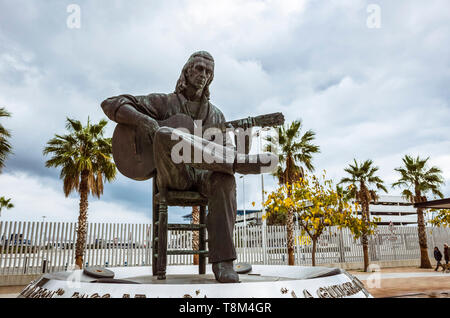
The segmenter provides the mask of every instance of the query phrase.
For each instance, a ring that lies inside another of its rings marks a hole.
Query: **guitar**
[[[119,171],[125,176],[138,181],[142,181],[147,180],[153,177],[155,173],[155,166],[153,148],[153,144],[149,138],[141,138],[138,134],[135,126],[121,124],[117,124],[114,131],[112,139],[112,152],[115,163]],[[284,124],[284,117],[282,113],[273,113],[264,115],[212,125],[207,125],[203,126],[203,131],[209,128],[217,128],[224,132],[231,127],[235,129],[240,128],[244,128],[244,123],[250,121],[252,126],[263,127],[271,127]],[[173,116],[165,120],[157,121],[160,127],[164,126],[174,128],[187,128],[192,134],[194,131],[194,122],[192,118],[187,115],[181,113]]]

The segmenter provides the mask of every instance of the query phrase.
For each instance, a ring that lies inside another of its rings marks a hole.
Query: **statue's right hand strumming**
[[[148,116],[143,115],[138,121],[136,127],[138,134],[136,134],[142,138],[148,138],[153,142],[154,135],[157,130],[159,129],[159,125],[157,121],[154,119]]]

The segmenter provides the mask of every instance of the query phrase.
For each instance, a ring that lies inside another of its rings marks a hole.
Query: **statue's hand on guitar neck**
[[[245,130],[250,129],[256,126],[254,117],[249,117],[247,118],[241,119],[236,121],[221,123],[223,124],[218,124],[217,127],[222,129],[224,133],[228,129],[234,130],[238,129],[242,129]],[[205,130],[211,127],[213,127],[216,125],[211,125],[209,126],[205,126],[204,125],[203,130]]]
[[[252,117],[248,117],[248,118],[241,119],[237,121],[231,122],[227,122],[225,126],[228,128],[241,129],[245,130],[253,128],[255,125],[254,120]],[[234,125],[232,124],[233,122],[234,124]]]
[[[254,119],[255,118],[248,116],[250,117],[241,120],[242,122],[241,126],[244,130],[251,129],[254,125],[255,127]]]

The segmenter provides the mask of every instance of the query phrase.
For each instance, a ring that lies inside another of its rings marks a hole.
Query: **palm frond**
[[[415,158],[409,155],[405,155],[402,159],[404,165],[395,169],[400,175],[400,179],[391,186],[406,187],[405,191],[411,198],[413,195],[409,189],[413,189],[414,193],[418,193],[418,197],[423,197],[426,193],[431,192],[434,196],[443,197],[439,189],[440,186],[444,184],[444,180],[442,176],[442,170],[434,166],[427,170],[427,164],[429,157],[422,159],[418,156]]]
[[[340,184],[346,183],[352,185],[353,193],[353,197],[358,200],[365,199],[369,202],[376,199],[378,196],[377,191],[369,188],[374,185],[377,190],[381,190],[387,193],[387,190],[383,183],[385,182],[379,177],[375,175],[379,168],[373,165],[373,161],[369,159],[364,161],[360,163],[355,159],[353,159],[353,164],[351,163],[343,170],[350,176],[343,177],[339,183]]]
[[[0,110],[0,117],[11,117],[11,113],[7,111],[5,107],[1,107]]]
[[[103,138],[103,131],[107,123],[107,120],[102,120],[97,124],[92,124],[88,118],[88,125],[84,126],[77,120],[67,118],[66,127],[70,133],[65,135],[56,134],[53,138],[48,141],[46,146],[43,151],[43,155],[50,155],[50,157],[45,163],[46,167],[61,167],[60,177],[63,181],[63,189],[66,196],[75,191],[79,192],[81,184],[81,176],[83,173],[88,175],[87,181],[88,193],[98,197],[103,193],[103,175],[109,183],[116,177],[116,167],[112,159],[112,153],[111,138]]]
[[[5,128],[1,123],[0,125],[0,174],[4,167],[8,156],[12,154],[12,146],[8,140],[11,136],[11,135],[10,131]],[[0,117],[10,117],[11,113],[7,111],[3,106],[1,109],[0,107]]]
[[[301,132],[302,124],[302,120],[296,120],[278,128],[278,147],[279,161],[277,169],[273,175],[277,177],[280,183],[285,183],[289,180],[293,180],[304,174],[304,167],[309,171],[314,171],[314,166],[312,162],[313,154],[320,152],[320,147],[312,143],[315,138],[315,133],[311,130],[306,131],[303,135]],[[273,150],[273,144],[270,146],[266,146],[264,150]],[[269,143],[273,142],[272,138],[265,138]]]
[[[66,120],[66,129],[70,131],[77,132],[78,132],[82,131],[83,127],[80,121],[68,118]]]

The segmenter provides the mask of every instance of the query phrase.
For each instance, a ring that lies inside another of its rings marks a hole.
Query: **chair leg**
[[[206,250],[206,232],[205,228],[201,228],[199,231],[199,250]],[[205,274],[206,270],[206,255],[204,254],[200,254],[199,257],[199,274]],[[200,206],[200,218],[199,223],[201,224],[205,224],[206,222],[206,207],[204,206]]]
[[[157,224],[159,220],[159,205],[155,203],[155,196],[157,192],[157,188],[155,180],[156,178],[155,176],[153,179],[153,189],[152,210],[152,272],[153,276],[157,276],[157,258],[156,256],[158,252],[158,228]]]
[[[162,280],[166,279],[167,252],[167,210],[168,208],[166,203],[160,203],[159,208],[159,212],[158,235],[158,245],[157,266],[157,270],[158,280]]]
[[[153,276],[157,276],[157,258],[156,256],[158,252],[159,228],[157,224],[158,224],[159,218],[159,205],[154,204],[153,209],[153,220],[152,229],[153,227],[152,236],[152,270]]]

